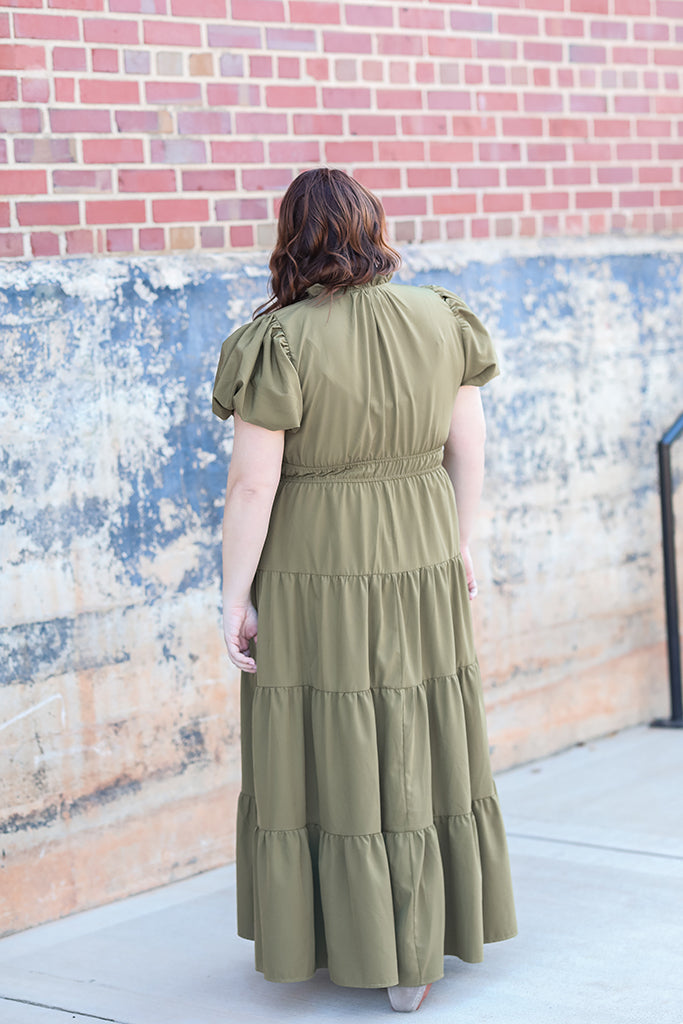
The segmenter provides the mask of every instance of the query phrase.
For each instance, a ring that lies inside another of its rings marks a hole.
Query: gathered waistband
[[[293,480],[305,482],[328,482],[332,480],[360,480],[391,479],[419,475],[432,472],[442,466],[443,458],[443,449],[441,446],[426,452],[384,459],[370,460],[360,460],[345,464],[313,466],[306,466],[283,462],[282,469],[282,477],[288,481]]]

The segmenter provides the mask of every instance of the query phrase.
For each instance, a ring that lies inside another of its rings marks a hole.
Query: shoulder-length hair
[[[385,240],[385,214],[380,200],[361,184],[339,169],[321,167],[302,172],[290,185],[283,196],[279,214],[277,240],[270,259],[272,297],[255,311],[254,317],[280,309],[305,298],[308,286],[321,283],[328,295],[349,286],[369,283],[376,275],[391,274],[400,267],[401,257]]]

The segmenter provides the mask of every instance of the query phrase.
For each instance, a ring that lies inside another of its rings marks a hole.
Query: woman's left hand
[[[257,639],[257,612],[252,603],[248,602],[244,605],[236,605],[224,608],[223,617],[224,635],[229,657],[232,663],[241,670],[250,673],[256,673],[256,662],[249,652],[249,641]]]

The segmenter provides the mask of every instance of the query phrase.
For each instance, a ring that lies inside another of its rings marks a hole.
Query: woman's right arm
[[[476,596],[477,590],[469,548],[483,485],[486,427],[479,386],[465,385],[459,389],[454,406],[448,437],[444,447],[444,465],[454,488],[460,531],[460,548],[466,567],[470,600]]]

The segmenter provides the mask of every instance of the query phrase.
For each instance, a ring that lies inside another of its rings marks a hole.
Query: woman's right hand
[[[477,596],[478,588],[474,572],[472,559],[468,545],[461,546],[461,553],[466,571],[469,600],[471,601]]]

